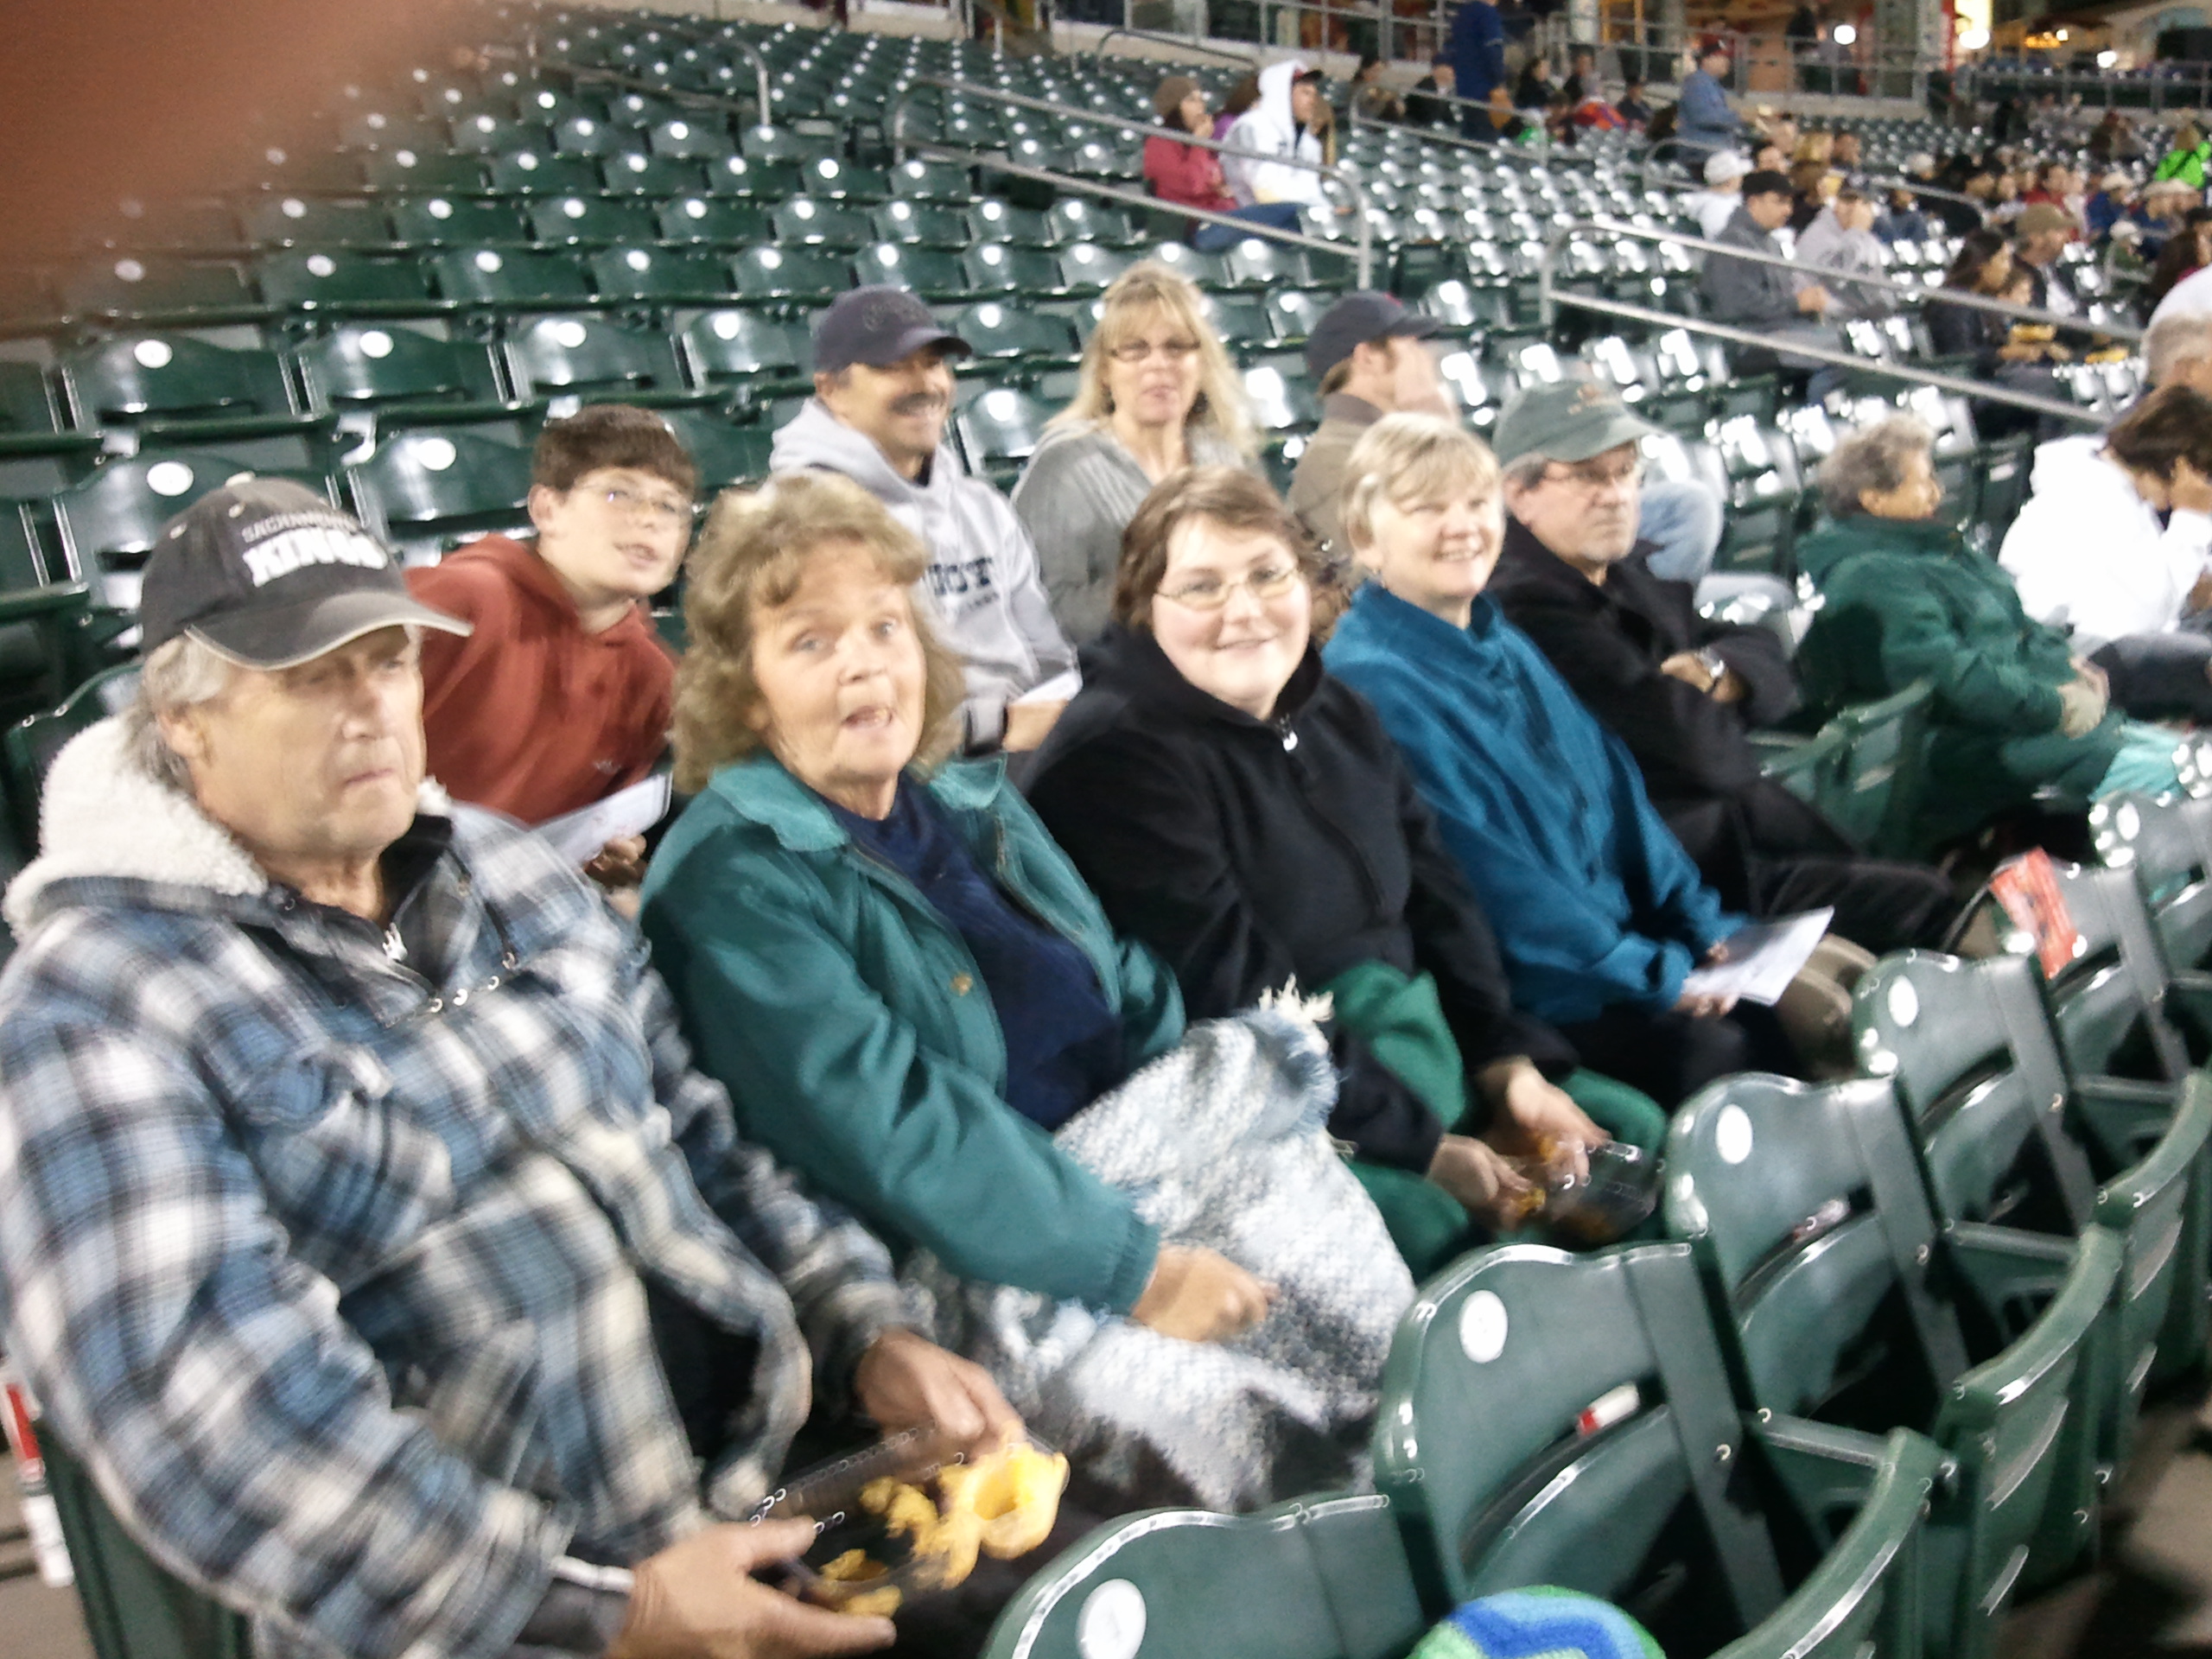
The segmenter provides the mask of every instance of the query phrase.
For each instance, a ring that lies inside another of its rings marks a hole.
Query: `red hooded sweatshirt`
[[[411,593],[425,604],[474,624],[467,639],[430,632],[423,642],[424,716],[429,772],[458,800],[490,807],[532,825],[582,807],[646,776],[665,747],[671,715],[674,665],[642,604],[601,633],[585,633],[575,605],[556,575],[531,546],[493,534],[457,550],[435,565],[406,572]]]

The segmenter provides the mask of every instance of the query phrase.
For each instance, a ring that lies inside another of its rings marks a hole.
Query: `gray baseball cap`
[[[836,372],[857,362],[876,368],[887,368],[932,344],[967,355],[973,348],[956,334],[944,327],[922,300],[906,289],[883,285],[860,287],[840,296],[816,323],[813,337],[814,369],[822,372]]]
[[[1580,462],[1659,430],[1633,414],[1613,391],[1593,380],[1573,379],[1527,386],[1509,403],[1497,423],[1491,442],[1501,465],[1533,454],[1562,462]]]

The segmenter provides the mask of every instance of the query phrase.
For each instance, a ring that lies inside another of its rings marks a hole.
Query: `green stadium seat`
[[[1782,785],[1802,799],[1815,804],[1846,792],[1841,779],[1847,762],[1850,734],[1841,725],[1831,722],[1809,738],[1797,739],[1777,734],[1753,734],[1753,741],[1761,753],[1762,774]]]
[[[1689,1249],[1676,1244],[1627,1247],[1583,1256],[1529,1245],[1478,1250],[1426,1284],[1398,1330],[1383,1376],[1375,1440],[1376,1484],[1393,1503],[1423,1603],[1433,1618],[1473,1597],[1541,1584],[1578,1590],[1629,1609],[1669,1653],[1706,1654],[1742,1637],[1728,1652],[1918,1656],[1919,1520],[1940,1484],[1937,1449],[1908,1431],[1875,1439],[1738,1408]],[[1825,1631],[1833,1638],[1819,1647],[1796,1644]]]
[[[61,404],[47,374],[36,362],[0,359],[0,458],[83,456],[100,448],[98,435],[67,430]]]
[[[706,180],[701,164],[674,157],[627,149],[607,157],[601,164],[601,176],[605,190],[611,194],[661,200],[700,192]]]
[[[963,277],[970,290],[980,293],[999,293],[1026,297],[1065,293],[1057,255],[1045,250],[988,242],[969,250],[962,257]]]
[[[555,195],[596,193],[601,187],[601,173],[591,158],[556,155],[545,150],[526,149],[492,156],[488,162],[488,180],[490,189],[501,195]]]
[[[29,502],[0,502],[0,720],[14,721],[54,705],[77,680],[88,620],[89,591],[86,584],[73,579],[63,559],[49,556],[40,543]],[[35,823],[25,845],[35,845]]]
[[[1058,291],[1072,293],[1098,293],[1135,261],[1131,255],[1094,244],[1082,243],[1061,248],[1057,256],[1059,276]]]
[[[877,237],[884,240],[912,244],[927,247],[958,250],[968,248],[974,239],[964,215],[957,208],[900,199],[880,205],[871,211],[870,220]]]
[[[701,494],[707,499],[727,487],[756,487],[767,479],[773,432],[759,426],[736,426],[704,410],[671,409],[661,413],[690,454],[697,469]]]
[[[836,138],[815,134],[803,134],[788,126],[760,125],[745,129],[739,137],[741,155],[749,161],[800,164],[823,156],[836,157],[842,148]]]
[[[387,153],[404,147],[423,154],[448,154],[450,135],[448,123],[388,108],[369,108],[353,111],[340,119],[338,129],[340,146],[347,149]]]
[[[296,249],[263,257],[255,268],[255,279],[264,300],[289,311],[336,315],[423,315],[440,308],[428,294],[421,265],[410,258],[377,257],[343,250]]]
[[[365,152],[358,158],[363,187],[379,194],[474,194],[484,189],[484,170],[477,157],[443,152],[403,149]]]
[[[672,118],[652,125],[646,135],[651,151],[656,156],[683,161],[715,161],[737,154],[737,147],[726,127],[709,118],[695,113]]]
[[[480,247],[449,248],[434,255],[429,263],[442,296],[454,303],[511,309],[565,308],[589,302],[594,296],[582,270],[572,257],[525,249]]]
[[[1302,344],[1315,325],[1334,302],[1336,296],[1329,294],[1294,289],[1270,289],[1262,298],[1277,340],[1287,345]]]
[[[1230,351],[1273,349],[1277,343],[1273,319],[1262,296],[1223,294],[1209,296],[1207,311],[1217,334]]]
[[[242,209],[240,218],[248,240],[263,248],[306,245],[365,249],[390,248],[395,240],[381,203],[365,199],[321,200],[290,195],[271,196],[257,200]]]
[[[977,365],[996,366],[1013,361],[1070,363],[1079,353],[1071,327],[1065,319],[1038,313],[1023,307],[986,302],[966,308],[948,325],[973,348]]]
[[[1179,241],[1165,241],[1141,251],[1142,258],[1167,266],[1203,289],[1211,289],[1230,287],[1220,256],[1201,252]]]
[[[1243,378],[1255,423],[1263,432],[1276,433],[1310,429],[1321,421],[1319,397],[1305,373],[1302,360],[1289,356],[1255,362],[1243,370]]]
[[[647,404],[713,402],[715,393],[695,390],[686,383],[672,340],[659,331],[628,327],[596,315],[540,316],[510,327],[504,346],[511,381],[519,399],[529,401],[563,398]]]
[[[1933,690],[1927,682],[1917,682],[1889,697],[1840,710],[1831,721],[1845,734],[1847,749],[1830,785],[1815,798],[1823,813],[1859,844],[1883,856],[1910,856],[1916,846],[1916,828],[1925,779],[1925,727]]]
[[[723,308],[699,314],[679,327],[675,340],[692,385],[703,389],[795,387],[806,385],[804,356],[785,328],[751,310]]]
[[[322,423],[296,404],[281,359],[272,351],[219,346],[185,334],[137,334],[105,340],[60,354],[56,370],[73,424],[80,430],[131,428],[143,442],[187,442],[305,430]]]
[[[956,433],[971,469],[1002,488],[1010,487],[1041,438],[1044,426],[1057,410],[1011,386],[993,386],[976,391],[959,405],[955,416]]]
[[[2149,1154],[2131,1166],[2114,1164],[2108,1149],[2136,1140],[2141,1114],[2070,1090],[2044,1014],[2034,966],[2014,956],[1967,962],[1929,952],[1884,957],[1853,988],[1853,1025],[1864,1071],[1891,1077],[1911,1125],[1940,1222],[2075,1236],[2092,1223],[2111,1229],[2126,1244],[2113,1383],[2104,1415],[2101,1460],[2115,1467],[2123,1460],[2145,1381],[2200,1363],[2206,1338],[2207,1246],[2212,1243],[2212,1096],[2193,1078],[2179,1109],[2158,1115],[2164,1127]]]
[[[974,241],[982,244],[1003,243],[1020,249],[1041,249],[1057,245],[1060,239],[1041,211],[1015,207],[994,198],[975,202],[965,212]]]
[[[62,308],[68,316],[115,321],[201,323],[258,318],[267,308],[249,292],[238,265],[228,262],[197,261],[124,253],[101,257],[63,275],[55,284]]]
[[[1277,244],[1261,238],[1249,236],[1225,251],[1221,257],[1225,280],[1236,288],[1266,289],[1278,287],[1306,288],[1315,281],[1303,250]]]
[[[467,540],[493,531],[529,533],[527,500],[531,482],[531,455],[529,450],[456,428],[397,432],[384,439],[369,456],[346,467],[347,484],[366,524],[397,549],[410,564],[429,563]]]
[[[2101,797],[2090,809],[2088,824],[2099,860],[2106,868],[2132,872],[2150,913],[2171,986],[2181,989],[2174,1001],[2175,1021],[2193,1065],[2212,1058],[2212,798],[2163,798],[2134,791]]]
[[[657,237],[658,226],[649,208],[594,194],[539,199],[530,203],[524,212],[534,238],[540,245],[604,245],[625,242],[650,242]]]
[[[743,198],[754,198],[771,202],[779,201],[801,192],[800,173],[795,164],[751,159],[741,155],[713,163],[706,168],[707,188],[710,194]]]
[[[1162,1510],[1123,1517],[1090,1533],[1033,1578],[998,1618],[983,1659],[1105,1659],[1141,1653],[1147,1659],[1402,1659],[1430,1623],[1415,1594],[1388,1498],[1318,1494],[1244,1516]]]
[[[561,118],[552,128],[552,142],[556,154],[604,157],[630,147],[636,141],[630,130],[582,112]]]
[[[778,242],[787,249],[796,245],[826,247],[848,251],[860,248],[872,239],[868,221],[863,212],[801,195],[783,202],[772,209],[772,222]]]
[[[956,164],[913,159],[893,168],[888,178],[893,194],[910,200],[939,202],[957,206],[968,203],[976,194],[968,169]]]
[[[6,731],[4,743],[5,791],[13,833],[24,847],[35,848],[39,843],[38,807],[42,782],[54,758],[70,740],[104,719],[127,708],[135,696],[140,669],[133,663],[108,667],[49,701],[50,705],[13,723]],[[42,1443],[48,1442],[41,1425]]]
[[[204,494],[238,477],[252,475],[261,470],[235,457],[211,452],[159,450],[109,460],[86,478],[49,498],[48,502],[69,568],[91,586],[96,601],[113,610],[130,612],[137,609],[139,572],[162,525]],[[298,480],[328,492],[327,480],[303,476]]]
[[[420,246],[478,246],[527,244],[531,233],[514,204],[465,196],[438,194],[394,199],[390,210],[395,232],[404,244]]]
[[[481,342],[437,337],[401,327],[350,321],[296,345],[291,353],[311,410],[342,416],[365,414],[410,425],[442,419],[480,421],[509,407],[493,348]]]
[[[2069,1079],[2075,1089],[2171,1106],[2177,1087],[2190,1071],[2187,1047],[2173,1017],[2191,997],[2190,987],[2171,984],[2156,933],[2132,872],[2055,863],[2053,874],[2080,943],[2073,961],[2046,984],[2046,998]],[[2145,1147],[2114,1147],[2114,1155],[2140,1154]]]
[[[611,121],[637,130],[647,130],[658,122],[676,118],[684,113],[683,106],[672,99],[633,91],[624,92],[614,99],[608,106],[607,114]]]
[[[1936,1527],[1944,1570],[1929,1599],[1930,1638],[1951,1659],[1981,1659],[2024,1569],[2036,1577],[2075,1566],[2094,1545],[2099,1412],[2108,1388],[2099,1349],[2125,1251],[2120,1237],[2093,1225],[2072,1241],[2038,1238],[2007,1229],[1938,1230],[1892,1085],[1872,1079],[1815,1087],[1752,1073],[1705,1089],[1674,1116],[1665,1154],[1665,1217],[1669,1234],[1693,1241],[1723,1316],[1722,1334],[1751,1407],[1864,1431],[1923,1429],[1959,1464],[1958,1507]],[[2012,1309],[2033,1298],[2042,1305],[2032,1323],[1975,1343],[1972,1307]]]
[[[591,254],[586,262],[601,301],[642,303],[662,307],[682,303],[713,303],[730,297],[732,284],[724,264],[707,253],[650,245],[610,247]]]
[[[724,247],[737,247],[766,241],[773,235],[766,211],[755,203],[692,195],[661,204],[657,213],[661,240],[672,243],[692,242]]]
[[[550,149],[550,130],[540,124],[522,122],[480,111],[450,122],[448,147],[455,152],[498,156],[528,151],[542,152]]]
[[[948,251],[887,241],[862,248],[852,257],[855,286],[887,284],[907,289],[931,301],[958,299],[969,291],[959,257]]]
[[[1084,242],[1105,248],[1124,249],[1136,242],[1127,213],[1118,207],[1074,198],[1062,198],[1046,211],[1046,218],[1058,243],[1070,245]]]
[[[836,200],[857,207],[882,202],[893,194],[887,175],[880,169],[855,166],[833,157],[819,157],[802,164],[803,189],[816,199]]]
[[[750,300],[827,301],[852,287],[849,264],[836,253],[807,247],[763,246],[744,249],[731,261],[738,296]]]

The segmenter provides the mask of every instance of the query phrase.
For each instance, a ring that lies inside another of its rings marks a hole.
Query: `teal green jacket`
[[[2010,575],[1943,524],[1853,515],[1820,530],[1798,547],[1799,567],[1818,585],[1823,599],[1797,660],[1808,699],[1829,713],[1848,703],[1876,700],[1923,678],[1932,684],[1926,829],[1936,838],[1973,828],[1994,811],[2025,802],[2039,785],[2054,783],[2085,798],[2094,791],[2122,744],[2122,719],[2116,712],[2079,739],[2062,734],[2059,688],[2074,676],[2071,647],[2063,635],[2025,614]]]
[[[902,874],[855,846],[823,802],[769,757],[727,766],[688,807],[654,855],[640,916],[658,970],[676,996],[700,1065],[728,1089],[741,1130],[899,1249],[927,1248],[954,1274],[1118,1312],[1132,1306],[1152,1274],[1158,1239],[1123,1193],[1101,1182],[1003,1100],[1006,1046],[989,996],[967,945]],[[1125,1027],[1131,1070],[1175,1046],[1184,1027],[1174,978],[1143,946],[1117,940],[1091,892],[994,761],[950,764],[924,782],[979,862],[1012,898],[1084,950]]]

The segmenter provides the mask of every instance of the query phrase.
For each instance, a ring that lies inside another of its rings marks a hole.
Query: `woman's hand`
[[[1485,1141],[1507,1157],[1540,1160],[1558,1172],[1570,1170],[1578,1180],[1587,1175],[1587,1152],[1606,1143],[1610,1137],[1561,1090],[1551,1083],[1530,1063],[1524,1059],[1506,1063],[1513,1068],[1492,1067],[1484,1075],[1485,1090],[1497,1109]]]
[[[1540,1194],[1535,1184],[1507,1161],[1503,1154],[1482,1140],[1448,1134],[1442,1137],[1426,1176],[1475,1217],[1498,1230],[1517,1226]]]
[[[1227,1259],[1208,1249],[1162,1245],[1150,1281],[1131,1311],[1130,1319],[1163,1335],[1192,1342],[1224,1341],[1254,1326],[1266,1317],[1279,1291]]]
[[[865,1351],[855,1375],[855,1395],[862,1411],[887,1433],[930,1425],[964,1447],[994,1446],[1024,1437],[1024,1426],[987,1371],[905,1329],[886,1332]]]

